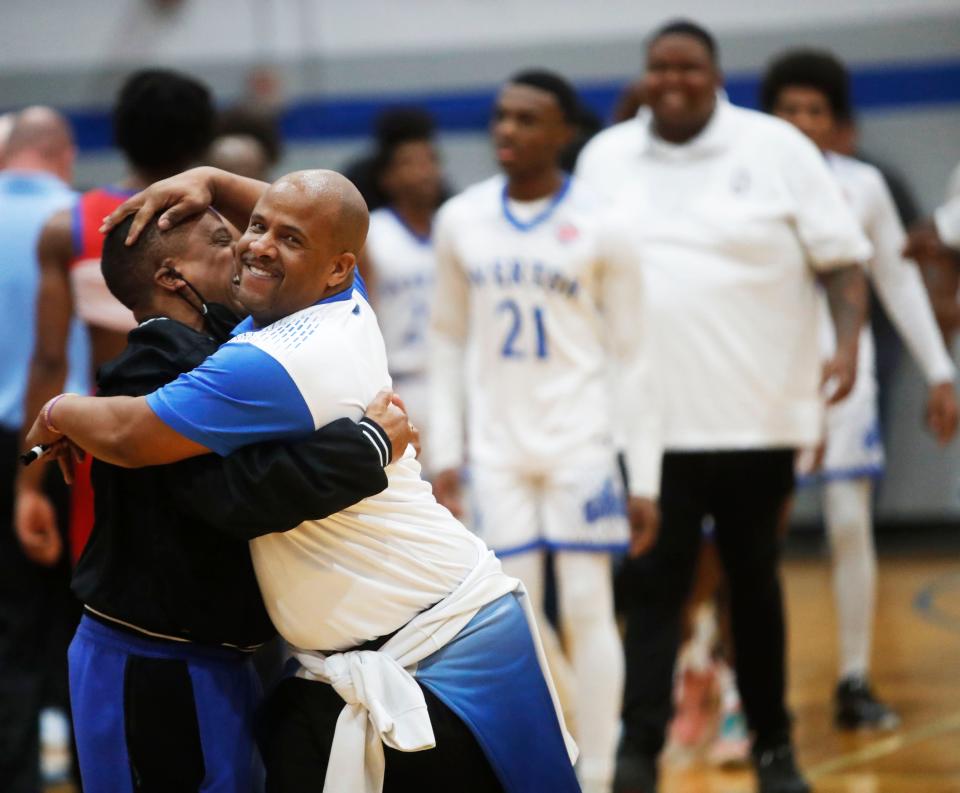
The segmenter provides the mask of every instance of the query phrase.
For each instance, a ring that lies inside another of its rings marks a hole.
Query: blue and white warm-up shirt
[[[304,649],[341,650],[390,633],[452,592],[477,564],[486,547],[434,500],[430,486],[420,479],[420,468],[410,448],[402,460],[387,467],[388,487],[382,492],[324,520],[306,522],[292,531],[267,535],[251,542],[252,556],[265,603],[277,629],[291,644]],[[338,418],[358,420],[379,390],[390,387],[384,344],[375,316],[359,285],[257,330],[249,319],[238,327],[239,333],[196,369],[146,397],[159,419],[181,434],[223,455],[245,445],[268,439],[301,437]]]

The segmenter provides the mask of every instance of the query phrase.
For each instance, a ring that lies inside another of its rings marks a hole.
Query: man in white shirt
[[[794,763],[785,695],[784,618],[778,570],[778,523],[793,487],[793,451],[817,442],[821,431],[820,359],[817,341],[817,278],[825,284],[837,333],[837,354],[825,369],[837,399],[849,392],[855,377],[857,340],[866,305],[865,280],[857,262],[869,257],[870,249],[816,148],[788,124],[731,105],[720,95],[721,79],[713,36],[692,22],[674,22],[660,29],[648,43],[644,91],[648,105],[637,116],[598,135],[581,153],[577,174],[613,199],[622,223],[631,230],[633,252],[643,270],[650,322],[656,333],[656,374],[664,408],[664,454],[661,499],[663,525],[656,545],[647,556],[630,561],[625,571],[627,606],[627,671],[624,724],[615,791],[655,790],[655,759],[663,745],[682,607],[689,590],[705,517],[713,517],[715,540],[729,583],[737,678],[748,722],[755,736],[753,752],[761,793],[805,793],[810,790]]]
[[[576,752],[557,713],[553,691],[543,673],[535,626],[518,581],[503,574],[493,554],[434,500],[410,448],[401,460],[386,467],[387,489],[332,516],[253,540],[251,555],[267,609],[302,667],[276,691],[262,748],[272,791],[316,789],[372,793],[431,788],[516,793],[579,790],[570,760]],[[366,392],[390,386],[383,340],[360,280],[354,283],[354,267],[368,227],[367,208],[354,185],[330,171],[300,171],[269,185],[209,169],[198,169],[156,184],[123,206],[139,208],[144,220],[168,205],[159,226],[213,204],[246,232],[237,244],[238,298],[252,315],[237,328],[237,335],[197,368],[144,398],[57,396],[46,405],[27,438],[30,445],[68,439],[102,460],[127,467],[167,463],[213,451],[221,455],[260,439],[299,437],[334,417],[359,419]],[[137,219],[130,230],[134,238],[142,225]]]
[[[612,781],[623,673],[622,649],[613,617],[611,554],[628,548],[627,506],[616,461],[615,432],[625,439],[633,514],[652,522],[659,471],[660,444],[635,418],[631,403],[643,386],[641,283],[632,259],[606,257],[604,248],[610,241],[599,225],[599,205],[592,193],[559,169],[558,158],[571,138],[577,106],[576,93],[565,79],[547,71],[528,71],[512,76],[498,94],[491,134],[503,174],[474,185],[442,206],[436,223],[437,287],[433,302],[430,373],[437,498],[456,509],[461,469],[466,460],[461,439],[466,423],[474,527],[502,560],[505,570],[523,580],[541,616],[538,620],[546,643],[556,646],[543,613],[545,553],[553,552],[561,623],[571,665],[576,737],[582,753],[578,773],[586,791],[606,792]]]
[[[875,255],[866,263],[868,276],[891,319],[924,374],[929,387],[927,417],[931,431],[942,444],[951,440],[957,428],[957,406],[954,388],[955,369],[941,337],[917,266],[901,256],[906,237],[891,195],[880,172],[872,165],[829,151],[840,122],[851,115],[848,74],[843,64],[827,51],[799,50],[780,55],[768,68],[761,89],[762,108],[795,125],[819,147],[873,247]],[[879,429],[873,335],[868,324],[861,331],[857,382],[849,398],[827,410],[826,448],[822,469],[824,515],[833,554],[833,574],[840,642],[840,677],[836,692],[836,720],[839,726],[851,729],[867,727],[893,728],[900,722],[896,714],[873,695],[868,679],[876,578],[876,558],[872,536],[873,480],[883,475],[884,456]],[[825,323],[821,340],[825,359],[830,355],[835,342]]]

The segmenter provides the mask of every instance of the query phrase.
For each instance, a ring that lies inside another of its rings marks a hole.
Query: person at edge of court
[[[97,229],[105,216],[139,189],[191,166],[207,147],[212,134],[215,114],[208,88],[192,78],[167,70],[142,70],[131,75],[120,90],[113,111],[114,139],[127,160],[128,174],[119,184],[89,190],[71,207],[55,213],[44,226],[39,242],[40,281],[37,295],[36,336],[26,392],[25,414],[32,417],[50,397],[64,390],[67,342],[71,317],[77,316],[88,328],[91,352],[89,366],[92,381],[97,368],[123,351],[127,332],[136,326],[132,313],[109,293],[99,269],[102,238]],[[39,535],[29,542],[39,543],[58,531],[53,510],[40,488],[41,466],[22,468],[16,481],[15,524],[21,538]],[[93,511],[88,458],[77,469],[71,492],[69,554],[75,564],[92,529]]]
[[[950,347],[960,324],[960,163],[954,169],[949,180],[944,203],[936,209],[932,218],[918,222],[910,228],[904,254],[917,260],[920,264],[924,278],[944,340]]]
[[[848,72],[832,53],[816,50],[792,50],[777,57],[766,71],[760,89],[761,108],[795,125],[819,147],[874,249],[866,271],[887,312],[928,382],[927,421],[938,442],[945,445],[956,433],[958,408],[954,390],[955,368],[942,339],[917,265],[901,256],[906,238],[891,193],[876,167],[829,150],[840,123],[851,116]],[[873,479],[883,475],[884,455],[880,437],[873,333],[868,323],[860,333],[857,383],[848,399],[827,409],[826,447],[821,469],[812,476],[823,481],[823,509],[833,557],[833,580],[838,618],[841,675],[835,693],[835,718],[838,725],[850,729],[869,727],[891,730],[900,723],[896,713],[873,695],[868,678],[876,582],[876,556],[872,538]],[[828,358],[835,344],[825,322],[821,324],[821,350]]]
[[[490,133],[502,173],[472,186],[443,205],[436,224],[437,282],[431,318],[431,414],[436,431],[432,457],[439,466],[434,488],[439,500],[453,510],[462,510],[461,479],[463,465],[470,465],[470,514],[475,532],[499,555],[505,572],[522,580],[533,603],[554,676],[564,681],[557,689],[570,695],[580,759],[577,773],[586,792],[607,793],[612,784],[623,680],[623,652],[614,617],[611,555],[627,550],[630,537],[628,511],[636,529],[634,552],[650,544],[656,525],[656,491],[659,481],[660,451],[644,351],[646,339],[640,270],[632,256],[609,256],[616,242],[601,223],[601,204],[587,188],[561,170],[557,160],[572,138],[579,102],[574,88],[561,76],[544,70],[528,70],[511,76],[498,92]],[[559,620],[569,661],[544,614],[545,554],[552,553],[556,574]],[[631,494],[626,499],[617,460],[616,431],[624,435]]]
[[[946,199],[935,211],[931,220],[917,224],[910,232],[905,252],[906,256],[919,258],[927,254],[936,254],[941,249],[946,249],[955,255],[960,254],[960,164],[952,174]]]
[[[18,443],[23,422],[23,399],[33,337],[38,276],[36,242],[49,215],[72,206],[77,197],[70,187],[76,150],[69,124],[59,113],[47,107],[30,107],[12,115],[0,173],[0,237],[3,263],[0,269],[0,310],[7,340],[0,392],[0,441],[3,464],[0,528],[0,788],[9,793],[36,793],[40,788],[39,721],[48,674],[63,680],[56,688],[66,690],[66,670],[62,659],[54,660],[46,642],[63,617],[53,605],[60,603],[61,592],[67,592],[68,569],[57,569],[63,541],[56,530],[21,548],[12,524]],[[82,327],[74,325],[68,348],[69,367],[68,382],[72,388],[85,389],[87,384],[86,339]]]
[[[661,493],[662,527],[656,545],[646,556],[628,560],[622,571],[627,614],[624,731],[618,754],[616,792],[656,790],[657,762],[671,710],[672,673],[677,650],[681,611],[690,587],[705,519],[709,517],[730,590],[736,677],[753,740],[752,755],[761,793],[807,793],[809,786],[796,766],[785,698],[785,627],[779,571],[779,520],[793,488],[795,450],[818,443],[822,424],[821,381],[834,402],[847,395],[855,382],[858,339],[866,308],[866,280],[860,264],[872,251],[817,148],[791,125],[761,113],[732,106],[725,98],[714,36],[692,21],[675,21],[657,30],[647,42],[644,92],[647,104],[636,117],[600,133],[582,152],[577,174],[613,200],[644,272],[650,325],[656,329],[656,375],[662,392],[664,453]],[[817,281],[826,291],[838,343],[834,357],[822,368],[817,341]]]
[[[405,450],[409,437],[407,417],[384,396],[378,398],[359,423],[340,418],[297,443],[267,442],[247,446],[224,458],[206,455],[170,465],[128,470],[96,459],[92,468],[96,516],[93,533],[79,561],[72,585],[86,612],[69,651],[72,702],[82,778],[86,793],[118,793],[136,790],[194,790],[255,791],[262,776],[254,749],[254,712],[260,700],[260,687],[250,662],[254,649],[275,635],[254,576],[247,540],[262,534],[291,529],[304,520],[326,516],[382,490],[388,482],[382,468]],[[133,247],[123,245],[132,218],[106,236],[101,266],[107,286],[139,321],[122,355],[100,368],[99,395],[141,396],[175,379],[214,353],[238,321],[233,285],[235,230],[210,209],[163,234],[151,223]]]
[[[572,764],[577,752],[563,725],[521,582],[504,575],[495,556],[435,501],[410,448],[401,460],[387,467],[388,489],[332,516],[251,540],[254,568],[270,617],[294,650],[300,670],[280,683],[268,702],[261,737],[269,792],[301,791],[323,782],[325,791],[438,790],[530,792],[579,791]],[[69,440],[105,461],[130,467],[168,463],[214,450],[221,456],[258,440],[297,437],[334,418],[359,419],[364,404],[389,383],[383,340],[354,269],[369,224],[366,206],[353,184],[331,171],[296,172],[268,185],[203,167],[150,187],[111,216],[141,208],[128,237],[135,237],[157,209],[168,206],[157,225],[213,205],[247,229],[237,246],[240,302],[252,315],[237,328],[238,334],[199,367],[145,398],[65,396],[50,404],[31,430],[29,442]]]
[[[404,403],[412,422],[419,428],[424,449],[418,457],[424,478],[431,479],[432,469],[428,454],[427,335],[436,262],[432,234],[433,219],[445,193],[439,153],[434,138],[434,121],[426,111],[413,108],[398,108],[382,114],[377,121],[377,146],[371,164],[372,176],[387,204],[370,212],[370,227],[359,265],[384,337],[393,386],[403,394]]]

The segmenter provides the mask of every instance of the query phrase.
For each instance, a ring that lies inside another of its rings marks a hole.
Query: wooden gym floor
[[[790,703],[795,716],[795,731],[800,761],[817,793],[960,793],[960,555],[946,554],[881,556],[874,653],[873,681],[878,692],[899,710],[903,720],[900,729],[892,733],[841,733],[832,727],[831,701],[837,666],[835,628],[828,560],[822,557],[789,560],[784,568],[789,622],[790,660]],[[751,772],[723,772],[692,766],[683,770],[665,768],[661,793],[753,793],[754,784]]]
[[[832,728],[831,701],[836,672],[835,629],[827,558],[818,557],[787,560],[784,570],[789,618],[790,660],[790,703],[796,718],[796,735],[800,760],[817,793],[960,793],[960,555],[953,553],[881,555],[873,679],[879,693],[899,709],[904,724],[891,734],[843,734]],[[754,785],[750,771],[715,771],[693,765],[682,770],[666,768],[660,793],[753,793]],[[50,788],[47,793],[73,793],[73,787]]]

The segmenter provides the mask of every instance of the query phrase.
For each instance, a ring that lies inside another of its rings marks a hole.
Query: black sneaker
[[[622,737],[616,753],[616,767],[613,785],[613,793],[656,793],[658,772],[657,763],[657,758],[642,752],[631,743],[626,737]]]
[[[835,693],[835,719],[837,726],[843,729],[872,729],[889,730],[896,729],[900,723],[900,719],[896,712],[875,697],[866,678],[859,676],[852,676],[841,679]]]
[[[796,765],[792,747],[788,742],[772,749],[762,750],[754,749],[753,754],[754,764],[758,780],[758,793],[811,793],[811,788],[799,771]]]

